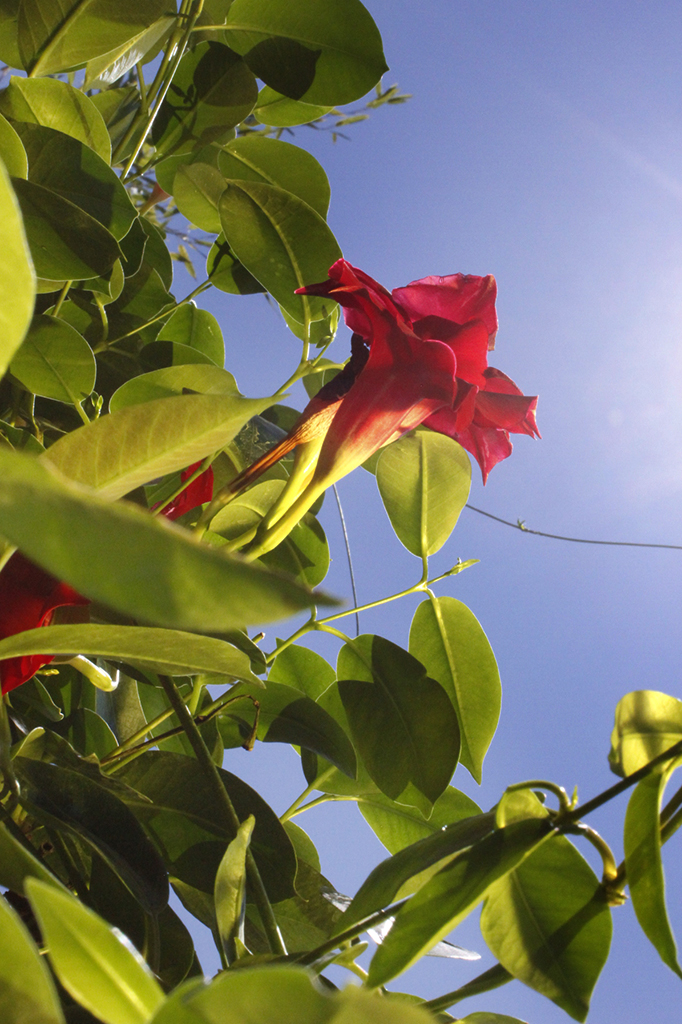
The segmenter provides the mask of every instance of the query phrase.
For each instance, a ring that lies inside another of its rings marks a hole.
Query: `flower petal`
[[[495,309],[496,283],[493,275],[483,276],[456,274],[442,277],[432,276],[415,281],[404,287],[392,290],[392,298],[413,322],[428,316],[438,316],[458,324],[464,324],[475,319],[484,321],[489,337],[488,348],[493,349],[498,323]]]
[[[389,292],[371,277],[341,258],[330,268],[328,281],[298,289],[296,294],[307,294],[333,298],[345,308],[344,316],[347,326],[355,333],[359,334],[368,341],[372,341],[375,315],[377,311],[390,313],[394,319],[405,319],[393,300]]]
[[[428,316],[413,323],[413,329],[421,338],[445,342],[454,352],[456,359],[456,376],[483,389],[486,383],[485,372],[487,368],[488,329],[482,320],[473,320],[463,325],[456,324],[437,316]]]

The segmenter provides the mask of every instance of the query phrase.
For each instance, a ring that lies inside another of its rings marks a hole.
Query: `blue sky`
[[[500,328],[494,362],[530,394],[540,394],[538,419],[543,441],[518,438],[512,458],[494,469],[485,490],[475,469],[471,503],[510,520],[521,516],[532,528],[581,537],[681,543],[682,434],[682,7],[670,2],[525,0],[482,2],[420,0],[419,5],[372,0],[366,3],[382,31],[390,71],[384,81],[414,95],[408,104],[379,111],[337,143],[302,127],[293,141],[310,148],[324,164],[333,186],[330,222],[348,259],[391,288],[428,274],[494,273],[498,279]],[[570,545],[523,535],[466,510],[452,538],[433,563],[444,570],[458,558],[480,557],[482,563],[438,589],[466,601],[480,619],[499,659],[504,691],[501,721],[478,788],[461,767],[454,782],[487,809],[511,782],[544,776],[588,798],[614,782],[606,761],[615,705],[626,692],[647,687],[682,697],[679,633],[681,553]],[[679,1006],[680,982],[658,959],[627,906],[614,911],[613,953],[595,993],[590,1020],[603,1024],[663,1019],[671,1002]],[[212,294],[203,303],[219,317],[226,338],[227,362],[245,393],[254,396],[276,388],[298,359],[298,344],[264,300]],[[362,602],[393,592],[418,579],[419,567],[391,533],[372,477],[360,470],[340,483]],[[325,872],[340,890],[352,893],[384,851],[353,806],[344,804],[314,810],[296,819],[318,843]],[[304,786],[294,753],[275,745],[227,755],[226,766],[253,782],[280,813]],[[563,1012],[517,983],[458,1006],[462,1014],[485,1008],[548,1024],[568,1019]],[[429,997],[453,989],[492,963],[487,953],[479,964],[428,960],[395,985]],[[361,631],[381,633],[406,646],[414,600],[363,615]],[[665,850],[671,918],[682,933],[682,880],[676,835]],[[332,501],[322,515],[337,556],[326,586],[348,598],[350,590]],[[590,819],[620,854],[624,798]],[[485,953],[473,916],[454,940]],[[340,334],[332,353],[344,359],[348,336]]]

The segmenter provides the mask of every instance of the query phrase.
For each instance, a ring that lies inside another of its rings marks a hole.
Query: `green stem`
[[[283,823],[296,813],[297,809],[301,806],[309,795],[320,788],[320,784],[330,777],[335,769],[331,767],[315,778],[280,817],[280,821]]]
[[[52,316],[58,317],[62,306],[73,283],[74,282],[70,280],[65,282],[65,283],[56,302],[52,312]]]
[[[463,999],[489,991],[507,983],[513,979],[512,975],[498,963],[469,982],[457,989],[446,994],[427,1001],[419,1005],[435,1013],[441,1012]]]
[[[199,285],[185,297],[175,304],[174,309],[169,311],[168,309],[124,334],[105,343],[101,342],[95,346],[94,350],[95,354],[109,348],[115,344],[144,330],[155,323],[171,315],[176,309],[190,301],[199,294],[208,289],[211,285],[210,280],[206,280]]]
[[[512,785],[508,787],[508,791],[512,792],[527,789],[543,789],[556,795],[560,806],[560,812],[570,812],[572,808],[566,790],[562,787],[556,784],[546,780],[536,780],[534,779]]]
[[[240,825],[240,821],[217,768],[205,743],[198,727],[171,677],[159,675],[159,679],[169,701],[193,749],[198,762],[214,792],[228,831],[236,835]],[[246,857],[247,878],[272,952],[277,955],[286,955],[286,949],[253,854],[248,849]]]
[[[407,898],[394,904],[363,919],[344,931],[331,938],[314,949],[304,953],[297,957],[297,962],[304,965],[312,964],[327,953],[331,952],[389,918],[394,916],[407,902]]]
[[[290,814],[290,819],[316,806],[319,806],[327,802],[353,801],[357,802],[358,798],[355,796],[346,796],[331,794],[324,794],[301,806]]]

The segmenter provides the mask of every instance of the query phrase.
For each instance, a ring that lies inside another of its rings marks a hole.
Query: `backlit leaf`
[[[463,603],[450,596],[425,600],[418,606],[411,624],[409,650],[425,667],[430,677],[438,681],[450,698],[458,716],[462,745],[460,759],[480,784],[483,759],[496,729],[501,705],[501,685],[496,661],[488,640],[476,617]]]
[[[35,274],[27,240],[24,231],[21,212],[7,172],[0,160],[0,375],[4,374],[10,361],[21,344],[31,321],[36,290]]]
[[[143,404],[158,398],[170,397],[188,392],[203,394],[240,395],[234,376],[226,370],[210,364],[186,364],[156,370],[133,378],[121,386],[113,395],[109,404],[110,411],[114,412],[128,406]]]
[[[288,127],[308,123],[322,117],[331,110],[331,106],[314,105],[291,99],[265,85],[259,92],[257,104],[253,112],[254,117],[263,124],[279,127]]]
[[[623,776],[633,773],[670,747],[682,740],[682,701],[659,691],[642,690],[629,693],[619,701],[616,709],[614,729],[612,733],[609,760],[612,771]]]
[[[182,344],[196,349],[210,358],[217,366],[222,367],[225,360],[225,351],[222,333],[217,320],[209,311],[197,308],[192,301],[178,307],[160,331],[156,341],[169,341]]]
[[[261,293],[267,290],[240,262],[232,251],[223,234],[221,233],[209,252],[206,269],[213,285],[220,290],[232,294],[250,294]]]
[[[235,942],[241,930],[243,909],[246,887],[246,855],[255,823],[254,816],[249,816],[240,827],[234,840],[229,844],[216,873],[215,886],[215,904],[219,938],[229,963],[233,962],[237,956]]]
[[[52,78],[37,79],[16,77],[12,78],[0,101],[0,109],[5,116],[17,121],[39,124],[70,136],[91,148],[109,165],[111,159],[111,142],[103,117],[93,102],[80,90],[65,82]]]
[[[0,902],[0,1014],[4,1024],[64,1024],[64,1018],[58,996],[50,973],[31,937],[18,916],[3,897]]]
[[[28,173],[28,162],[25,150],[19,136],[8,120],[0,113],[0,157],[3,161],[8,174],[13,177],[26,178]]]
[[[82,336],[66,322],[53,316],[43,314],[34,318],[22,345],[14,357],[10,365],[11,372],[29,392],[58,401],[75,405],[83,401],[93,391],[96,375],[96,362],[91,348]]]
[[[317,160],[306,150],[284,141],[254,135],[241,137],[229,142],[218,157],[218,166],[225,178],[261,182],[278,186],[295,195],[304,201],[323,217],[326,217],[330,198],[330,188],[326,173]]]

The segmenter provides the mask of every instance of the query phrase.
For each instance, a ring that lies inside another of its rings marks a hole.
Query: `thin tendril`
[[[552,539],[576,543],[609,546],[619,546],[643,548],[653,548],[673,550],[682,550],[682,545],[654,543],[609,541],[578,538],[552,534],[528,528],[521,519],[515,523],[499,517],[468,504],[465,506],[471,510],[495,521],[511,527],[522,532]]]
[[[344,515],[339,495],[336,484],[334,484],[333,489],[337,505],[343,534],[346,551],[354,605],[358,607],[358,601],[352,560],[348,534]],[[356,636],[359,636],[360,631],[359,614],[356,610],[355,616],[356,628]]]

